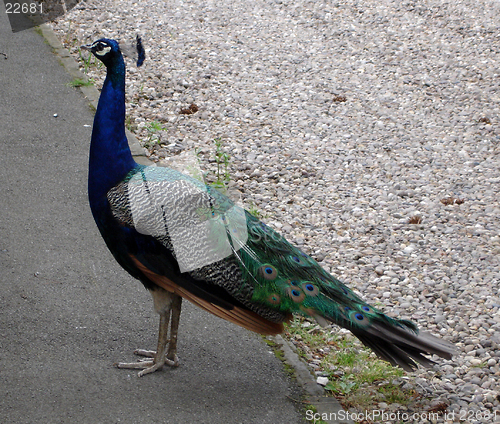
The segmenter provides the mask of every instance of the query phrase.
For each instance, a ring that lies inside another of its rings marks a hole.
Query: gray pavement
[[[86,194],[87,159],[93,113],[81,92],[66,85],[71,79],[42,37],[33,30],[12,34],[1,3],[0,10],[0,268],[0,420],[7,423],[296,423],[303,420],[290,398],[298,398],[298,390],[285,375],[280,362],[258,336],[207,314],[186,302],[181,319],[179,343],[180,368],[170,368],[139,379],[134,371],[112,368],[114,361],[134,360],[134,348],[155,348],[157,323],[150,296],[140,283],[128,276],[116,263],[105,247],[91,217]]]

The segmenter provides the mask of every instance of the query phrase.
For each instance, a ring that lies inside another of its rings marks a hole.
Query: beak
[[[90,51],[92,47],[92,45],[88,44],[90,45],[84,45],[80,46],[81,49]]]

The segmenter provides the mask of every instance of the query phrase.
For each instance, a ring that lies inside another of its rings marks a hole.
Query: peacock
[[[138,350],[134,352],[147,358],[133,363],[116,363],[119,368],[140,369],[139,376],[154,372],[165,365],[178,366],[177,340],[182,298],[186,299],[208,312],[255,332],[266,335],[276,335],[284,330],[283,325],[295,314],[311,317],[322,325],[334,323],[349,330],[381,358],[406,370],[415,370],[419,364],[429,366],[435,362],[423,355],[434,354],[451,360],[454,346],[443,340],[422,332],[410,321],[391,318],[366,303],[344,284],[326,271],[312,258],[290,243],[280,234],[210,186],[170,168],[137,164],[132,157],[125,133],[125,63],[118,41],[102,38],[89,45],[82,46],[103,62],[107,69],[93,125],[89,158],[88,195],[92,214],[104,241],[118,263],[131,275],[140,281],[152,294],[155,309],[160,317],[157,351]],[[141,40],[137,37],[138,67],[144,62],[145,55]]]

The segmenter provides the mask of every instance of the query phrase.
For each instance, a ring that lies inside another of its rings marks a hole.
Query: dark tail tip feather
[[[142,40],[140,36],[138,34],[136,37],[136,45],[138,56],[137,63],[137,67],[140,67],[143,63],[146,57],[144,48],[142,44]]]
[[[378,323],[363,331],[353,331],[354,335],[359,338],[361,342],[374,351],[380,358],[385,360],[395,366],[399,366],[408,371],[414,371],[418,366],[418,364],[428,367],[435,363],[423,355],[428,355],[435,354],[446,359],[451,359],[456,350],[453,345],[428,333],[422,332],[417,334],[402,328],[391,326],[384,323]]]

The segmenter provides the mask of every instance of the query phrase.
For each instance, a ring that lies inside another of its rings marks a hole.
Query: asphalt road
[[[0,2],[0,386],[0,418],[5,423],[271,423],[297,423],[303,420],[287,396],[296,397],[295,389],[283,372],[281,363],[258,336],[210,315],[185,302],[180,328],[179,343],[180,366],[138,378],[135,371],[114,369],[113,362],[134,360],[133,349],[156,347],[157,320],[149,293],[117,265],[101,239],[90,214],[86,191],[87,163],[93,113],[80,91],[66,85],[71,79],[40,35],[32,30],[12,33]]]

